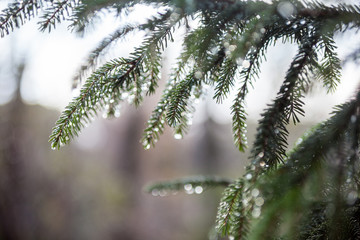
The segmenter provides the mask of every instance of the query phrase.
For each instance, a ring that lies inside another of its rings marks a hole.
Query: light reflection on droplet
[[[250,180],[252,178],[252,174],[251,173],[247,173],[249,174],[246,174],[245,178],[248,180]]]
[[[252,212],[252,216],[255,218],[258,218],[261,214],[261,209],[259,208],[254,208]]]
[[[197,194],[201,194],[203,191],[203,187],[201,186],[196,186],[195,189],[195,193]]]
[[[192,184],[185,184],[184,187],[185,192],[186,191],[190,191],[193,187],[192,188]]]
[[[296,145],[298,145],[302,143],[304,141],[302,140],[304,139],[300,138],[296,141]]]
[[[266,163],[265,161],[260,161],[259,165],[261,166],[259,167],[263,167],[267,164]]]
[[[244,60],[242,63],[242,65],[245,69],[246,68],[250,67],[250,62],[248,60]]]
[[[256,188],[251,191],[251,195],[254,197],[257,197],[260,193],[260,191]]]
[[[153,189],[151,192],[152,195],[155,196],[159,196],[159,190],[157,189]]]
[[[199,79],[202,78],[203,75],[201,71],[196,71],[194,74],[195,78]]]
[[[358,118],[354,115],[352,115],[350,120],[351,120],[352,123],[355,123],[357,119]]]
[[[284,1],[278,4],[277,9],[278,13],[284,18],[287,19],[293,16],[296,12],[295,6],[292,3]]]
[[[174,138],[178,140],[181,139],[182,139],[183,136],[181,135],[183,134],[177,133],[175,135],[174,133]]]
[[[257,197],[255,200],[255,205],[259,206],[259,207],[263,205],[264,203],[264,199],[261,197]]]

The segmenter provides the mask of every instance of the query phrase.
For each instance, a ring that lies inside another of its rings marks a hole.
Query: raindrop
[[[102,116],[104,119],[105,119],[109,118],[109,114],[106,112],[104,112]]]
[[[234,51],[235,50],[237,46],[235,45],[230,45],[229,48],[230,51]]]
[[[248,180],[250,180],[252,178],[252,174],[251,173],[247,173],[249,174],[246,174],[245,178]]]
[[[155,196],[159,196],[159,190],[157,189],[153,189],[151,192],[152,195]]]
[[[292,3],[288,2],[283,1],[285,2],[280,2],[277,7],[277,10],[278,12],[283,18],[288,19],[293,16],[296,12],[295,6]]]
[[[264,152],[260,152],[257,156],[260,158],[263,158],[264,156]]]
[[[356,115],[352,115],[351,118],[351,122],[354,123],[355,123],[357,119]]]
[[[347,196],[347,200],[348,204],[352,205],[352,203],[353,205],[358,197],[358,195],[356,191],[351,191]]]
[[[306,20],[302,19],[300,21],[301,26],[302,24],[303,26],[306,22]]]
[[[150,149],[150,144],[146,144],[144,147],[145,151],[146,150]]]
[[[257,15],[256,18],[259,19],[262,17],[259,15]]]
[[[195,193],[197,194],[201,194],[203,191],[203,187],[201,186],[196,186],[195,189]]]
[[[195,78],[199,79],[202,78],[203,75],[201,71],[196,71],[194,74]]]
[[[294,29],[295,29],[299,26],[296,24],[295,24],[291,27]]]
[[[289,19],[286,23],[286,25],[290,25],[291,23],[291,21]]]
[[[178,140],[181,139],[182,139],[183,136],[181,135],[183,134],[177,133],[175,135],[174,133],[174,138]]]
[[[245,68],[249,68],[250,66],[250,62],[248,60],[244,60],[242,63],[242,66]]]
[[[115,118],[116,117],[120,117],[121,114],[119,109],[116,109],[114,113]]]
[[[192,184],[185,184],[184,186],[184,190],[187,191],[191,191],[193,189]]]
[[[264,203],[264,199],[261,197],[257,197],[255,200],[255,205],[259,206],[259,207],[263,205]]]
[[[254,210],[253,208],[252,215],[254,218],[258,218],[260,216],[261,212],[260,208],[255,208]]]
[[[243,59],[241,58],[237,58],[236,61],[237,65],[242,65],[243,61]]]
[[[256,188],[251,191],[251,195],[254,197],[257,197],[260,193],[260,191]]]
[[[296,145],[298,145],[302,143],[304,141],[302,140],[304,139],[300,138],[296,141]]]
[[[164,190],[160,190],[162,191],[159,191],[159,196],[162,197],[166,196],[167,194],[168,193]]]

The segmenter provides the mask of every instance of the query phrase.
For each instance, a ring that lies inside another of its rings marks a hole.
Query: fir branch
[[[78,84],[80,82],[81,84],[82,79],[86,74],[86,72],[90,69],[94,69],[97,64],[98,60],[100,56],[110,45],[114,43],[117,39],[122,38],[134,30],[135,30],[136,26],[131,25],[127,25],[125,26],[120,28],[116,30],[109,36],[103,39],[95,49],[91,51],[86,61],[86,64],[82,65],[73,79],[74,86]]]
[[[22,1],[17,1],[10,3],[7,8],[2,10],[0,14],[0,32],[1,38],[8,34],[16,28],[18,28],[22,25],[28,20],[32,19],[37,15],[38,11],[42,7],[43,3],[42,1],[34,0],[26,0]]]
[[[142,58],[138,57],[137,59],[122,59],[114,60],[106,64],[91,75],[84,85],[79,96],[77,97],[69,104],[56,123],[49,140],[51,143],[53,149],[58,149],[60,145],[68,143],[80,130],[84,126],[84,122],[90,121],[92,116],[95,115],[100,107],[106,104],[105,100],[110,99],[113,93],[114,89],[127,87],[123,85],[128,85],[130,80],[131,74],[138,66]]]
[[[204,191],[210,188],[219,187],[226,187],[233,182],[231,180],[224,178],[217,177],[197,176],[192,177],[188,177],[175,180],[160,182],[150,184],[145,187],[145,191],[155,196],[164,196],[172,194],[175,194],[180,191],[184,191],[188,194],[200,194]]]
[[[275,101],[262,115],[263,118],[260,120],[255,143],[252,152],[252,159],[260,159],[263,161],[272,168],[277,166],[277,164],[282,162],[286,154],[286,141],[288,133],[286,127],[291,117],[292,117],[295,124],[298,120],[297,114],[303,115],[303,111],[301,107],[303,103],[299,98],[301,97],[301,93],[299,93],[299,80],[304,81],[302,73],[308,71],[306,67],[307,65],[311,66],[314,55],[314,48],[317,42],[317,38],[313,37],[305,40],[302,46],[300,46],[299,52],[291,64],[282,86]],[[261,156],[260,158],[256,157]]]
[[[246,235],[247,227],[247,213],[244,211],[246,202],[242,200],[242,196],[244,189],[244,185],[241,179],[236,181],[236,182],[230,185],[225,189],[223,193],[223,197],[221,198],[216,219],[216,230],[224,236],[228,235],[235,239],[240,239]]]
[[[339,194],[339,188],[330,191],[326,189],[324,185],[329,184],[334,185],[333,181],[337,179],[342,179],[342,186],[350,180],[344,178],[334,178],[331,168],[328,168],[330,161],[337,161],[331,153],[335,149],[345,141],[348,137],[353,138],[353,130],[352,126],[360,116],[359,114],[360,104],[360,92],[358,92],[355,99],[338,107],[331,118],[317,127],[289,154],[287,162],[277,170],[263,178],[260,182],[260,188],[263,195],[266,199],[266,203],[263,210],[263,215],[268,217],[261,220],[253,229],[259,236],[268,231],[273,222],[280,222],[279,216],[284,216],[289,213],[292,218],[296,219],[296,214],[301,214],[308,205],[320,200],[326,196],[322,203],[328,206],[334,204],[332,196]],[[297,210],[293,212],[294,198],[289,202],[288,195],[297,194],[309,190],[308,186],[317,186],[316,188],[312,188],[312,192],[305,194],[310,194],[311,198],[298,198],[296,206]],[[321,179],[325,170],[328,175],[328,180]],[[341,213],[346,206],[340,205]],[[337,228],[339,226],[331,226],[329,229]],[[325,192],[318,191],[318,189],[325,189]],[[276,230],[271,233],[276,235]],[[357,122],[356,128],[360,127]],[[272,182],[267,180],[272,178]],[[350,179],[351,183],[355,179]],[[351,168],[348,164],[347,169]],[[344,191],[343,187],[340,191]],[[356,135],[357,139],[360,136]],[[333,166],[336,170],[336,166]]]
[[[169,99],[169,104],[167,108],[167,112],[166,119],[169,126],[176,127],[179,123],[183,122],[183,113],[189,112],[188,103],[187,101],[191,95],[192,88],[200,84],[200,79],[195,78],[194,73],[190,73],[186,78],[186,79],[177,84],[174,88],[170,90]]]
[[[325,88],[327,88],[328,93],[330,92],[334,92],[337,86],[340,82],[341,72],[340,74],[341,65],[340,60],[337,55],[335,51],[336,47],[334,41],[331,36],[321,35],[320,40],[321,41],[320,45],[324,50],[324,58],[322,62],[318,67],[316,77],[317,75],[318,80],[322,81]]]
[[[75,0],[62,0],[64,1],[60,1],[54,2],[47,8],[43,10],[44,12],[42,16],[40,17],[44,20],[38,22],[40,31],[45,31],[47,28],[50,33],[51,29],[51,28],[55,28],[56,24],[56,23],[60,23],[62,19],[66,19],[66,17],[69,17],[71,13],[70,14],[71,9],[77,5],[79,1]]]

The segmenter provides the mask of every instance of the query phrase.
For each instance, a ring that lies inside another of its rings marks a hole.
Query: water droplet
[[[251,191],[251,195],[254,197],[257,197],[260,193],[260,191],[256,188]]]
[[[191,191],[193,189],[192,184],[185,184],[184,186],[184,190],[187,191]]]
[[[231,45],[230,44],[229,49],[231,52],[235,50],[237,46],[235,45]]]
[[[145,151],[146,150],[150,149],[150,144],[146,144],[144,147]]]
[[[126,99],[129,95],[129,94],[125,92],[126,93],[122,93],[121,98]]]
[[[256,15],[256,18],[259,19],[262,17],[260,15]]]
[[[162,197],[166,196],[167,194],[168,193],[164,190],[160,190],[162,191],[159,191],[159,196]]]
[[[248,180],[250,180],[252,178],[252,174],[251,173],[247,173],[249,174],[246,174],[245,178]]]
[[[152,195],[155,196],[159,196],[159,190],[157,189],[153,189],[151,192]]]
[[[280,2],[277,7],[277,10],[278,12],[283,18],[288,19],[293,16],[296,12],[296,8],[295,7],[292,3],[284,1],[285,2]]]
[[[197,71],[194,73],[194,77],[198,79],[202,78],[203,75],[201,71]]]
[[[261,209],[259,208],[254,208],[252,212],[252,216],[255,218],[258,218],[261,214]]]
[[[288,20],[287,22],[286,20],[286,25],[290,25],[291,23],[292,22]]]
[[[255,205],[261,207],[264,203],[264,199],[261,197],[257,197],[255,200]]]
[[[174,138],[178,140],[183,138],[182,134],[178,133],[176,133],[175,135],[174,133]]]
[[[307,22],[306,21],[305,19],[301,19],[300,22],[301,25],[303,25]]]
[[[352,203],[353,205],[358,197],[358,195],[356,191],[352,191],[348,193],[347,198],[347,203],[352,205]]]
[[[264,156],[264,152],[260,152],[257,156],[260,158],[263,158]]]
[[[265,161],[260,161],[259,165],[261,166],[259,167],[263,167],[267,164],[266,163]]]
[[[296,24],[295,24],[291,27],[294,29],[295,29],[299,26]]]
[[[197,194],[201,194],[203,191],[203,187],[201,186],[196,186],[195,189],[195,193]]]
[[[304,139],[300,138],[296,141],[296,145],[298,145],[302,143],[304,141],[302,140]]]
[[[266,30],[265,28],[261,28],[260,31],[261,34],[263,34],[267,31]]]
[[[248,60],[244,60],[242,63],[242,66],[245,68],[249,68],[250,66],[250,62]]]
[[[356,115],[352,115],[350,120],[351,120],[352,123],[355,123],[357,119]]]
[[[238,66],[242,65],[243,61],[243,59],[241,58],[237,58],[236,61],[237,65],[240,65]]]

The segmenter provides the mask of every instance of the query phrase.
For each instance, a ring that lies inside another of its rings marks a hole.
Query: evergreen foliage
[[[258,75],[268,47],[279,41],[292,43],[298,45],[298,51],[291,63],[276,97],[262,113],[246,173],[233,182],[222,179],[206,177],[185,179],[156,184],[147,189],[155,195],[160,195],[165,191],[189,190],[192,186],[199,186],[203,189],[212,186],[226,186],[219,207],[216,221],[219,234],[234,239],[360,239],[359,158],[360,116],[360,90],[356,92],[352,100],[336,108],[330,119],[316,126],[302,138],[302,142],[289,152],[286,153],[288,132],[287,125],[291,122],[297,124],[304,113],[302,99],[314,82],[320,81],[328,92],[333,92],[339,83],[342,65],[336,51],[335,34],[342,34],[348,31],[358,31],[360,27],[360,4],[330,4],[314,1],[263,1],[170,0],[116,1],[64,0],[60,1],[42,0],[14,0],[0,14],[0,32],[3,37],[32,18],[39,16],[39,30],[52,30],[58,22],[70,22],[69,28],[82,33],[92,21],[106,11],[114,12],[117,18],[127,16],[139,3],[162,9],[144,24],[123,26],[99,43],[77,75],[76,83],[85,78],[80,94],[67,106],[54,127],[50,139],[53,149],[70,142],[92,117],[102,111],[115,116],[122,101],[128,99],[136,106],[142,102],[145,96],[155,93],[159,83],[162,54],[168,43],[174,41],[173,33],[184,30],[183,48],[159,101],[150,118],[142,140],[145,150],[154,145],[167,126],[174,128],[175,136],[180,138],[187,132],[196,99],[204,94],[203,88],[208,85],[215,89],[214,99],[221,103],[239,83],[239,87],[232,108],[234,142],[241,152],[247,147],[246,132],[246,97]],[[146,31],[143,41],[130,56],[117,58],[99,67],[96,60],[117,40],[124,38],[128,33]],[[344,61],[359,62],[359,49],[355,49]]]

